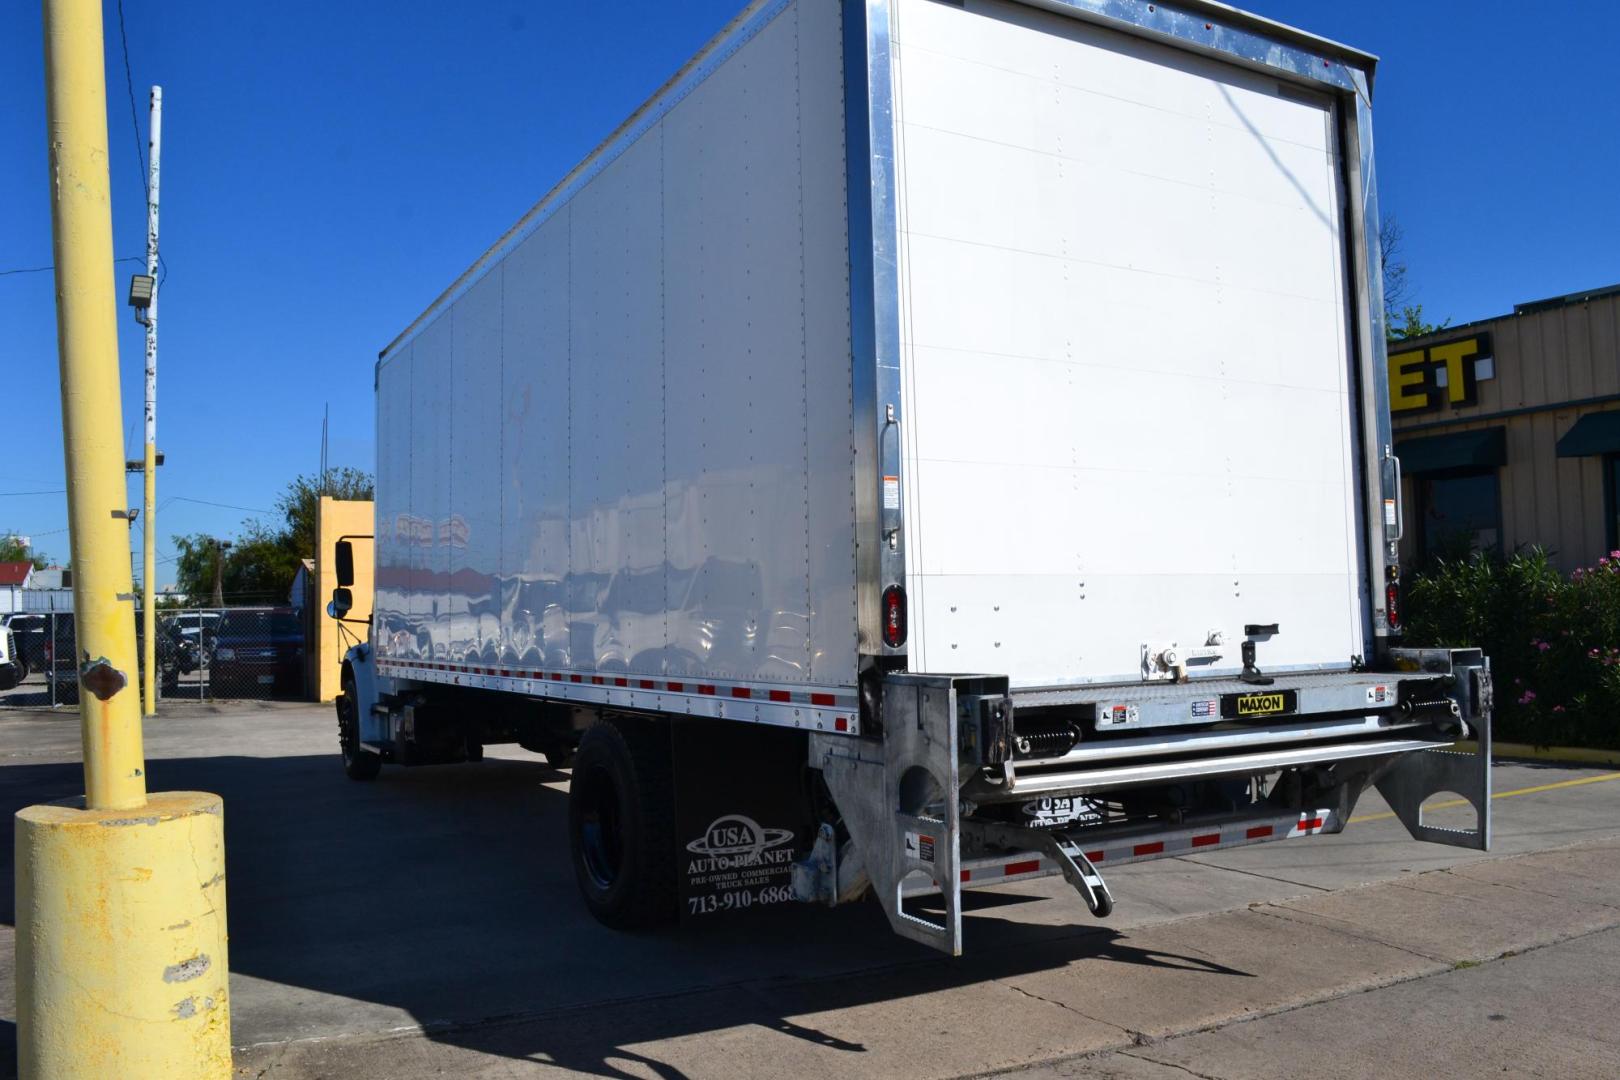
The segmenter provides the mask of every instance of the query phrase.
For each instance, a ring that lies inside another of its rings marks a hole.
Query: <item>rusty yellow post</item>
[[[119,382],[104,88],[99,5],[45,2],[47,102],[60,373],[77,646],[75,658],[90,692],[80,695],[88,806],[115,809],[141,806],[146,798],[138,692],[123,692],[137,682],[135,626]]]
[[[16,815],[16,939],[19,1063],[24,1080],[88,1077],[227,1077],[230,1073],[222,808],[217,796],[189,792],[146,794],[122,444],[100,0],[44,0],[50,196],[53,214],[60,367],[77,642],[73,661],[78,671],[86,797],[23,810]]]

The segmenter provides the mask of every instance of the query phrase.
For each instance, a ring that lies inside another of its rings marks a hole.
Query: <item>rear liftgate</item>
[[[1383,703],[1352,714],[1306,715],[1110,738],[1088,731],[1066,752],[1031,757],[1003,677],[890,674],[883,691],[881,735],[876,740],[812,734],[809,751],[842,815],[847,843],[832,826],[823,826],[810,856],[794,869],[799,898],[832,904],[857,897],[870,882],[896,933],[957,956],[962,952],[961,889],[1063,874],[1098,918],[1109,915],[1114,900],[1098,868],[1343,830],[1363,789],[1374,785],[1415,839],[1482,850],[1490,843],[1490,672],[1479,650],[1393,650],[1394,673],[1344,673],[1344,687]],[[1458,830],[1423,823],[1422,805],[1439,793],[1454,793],[1474,808],[1477,826]],[[906,908],[905,900],[937,893],[942,922]],[[1183,792],[1182,805],[1166,812],[1158,792]],[[1209,694],[1207,686],[1183,685],[1189,703]],[[1448,749],[1466,737],[1478,742],[1470,753]]]

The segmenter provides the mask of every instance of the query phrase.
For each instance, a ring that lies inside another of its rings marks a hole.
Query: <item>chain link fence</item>
[[[156,657],[159,700],[304,699],[309,687],[304,621],[294,609],[227,607],[158,611]],[[78,690],[74,614],[43,613],[6,616],[0,639],[0,708],[78,706]],[[140,616],[135,612],[137,641],[143,637]]]

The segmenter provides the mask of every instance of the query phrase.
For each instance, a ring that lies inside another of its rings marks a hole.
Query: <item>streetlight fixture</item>
[[[143,326],[147,324],[147,313],[152,304],[155,291],[155,277],[147,274],[134,274],[131,278],[127,300],[128,305],[135,309],[136,320]]]

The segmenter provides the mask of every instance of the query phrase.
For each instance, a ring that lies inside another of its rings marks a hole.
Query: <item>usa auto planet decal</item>
[[[687,843],[686,883],[695,892],[701,889],[701,894],[687,896],[688,915],[700,915],[741,910],[791,900],[794,894],[785,877],[792,870],[794,831],[768,827],[743,814],[727,814],[715,819],[698,838]]]
[[[1102,824],[1105,819],[1101,806],[1089,798],[1081,797],[1058,796],[1041,798],[1024,804],[1021,811],[1038,826],[1053,826],[1074,824],[1093,825]]]

